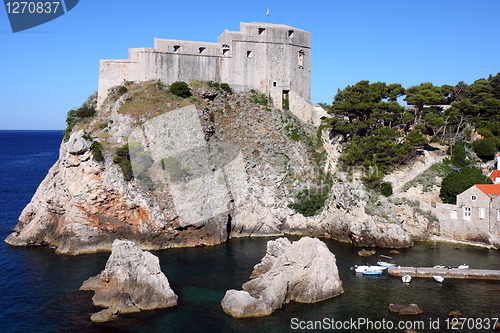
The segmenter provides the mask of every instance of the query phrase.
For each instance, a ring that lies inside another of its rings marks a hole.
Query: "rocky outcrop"
[[[418,305],[414,304],[407,304],[409,305],[401,304],[390,304],[388,309],[392,312],[397,313],[400,315],[415,315],[422,314],[423,312],[419,307]]]
[[[266,255],[259,264],[255,266],[252,275],[253,279],[243,285],[243,291],[228,290],[221,303],[223,310],[234,317],[253,317],[269,315],[273,311],[291,301],[306,303],[311,303],[334,297],[344,292],[339,276],[335,257],[320,239],[306,237],[292,243],[288,239],[282,238],[268,242]]]
[[[318,181],[318,167],[333,171],[339,147],[338,141],[333,147],[325,140],[326,151],[335,155],[327,165],[315,165],[311,141],[316,138],[315,128],[301,123],[290,113],[273,109],[252,102],[252,93],[232,94],[205,86],[193,87],[192,103],[172,97],[152,82],[130,85],[129,92],[121,96],[114,92],[93,119],[76,124],[68,141],[61,144],[59,159],[50,170],[30,202],[22,212],[17,225],[5,241],[14,246],[47,244],[56,247],[56,253],[75,254],[111,250],[112,241],[121,237],[132,240],[143,250],[158,250],[172,247],[214,245],[224,242],[231,237],[298,235],[329,237],[361,246],[404,247],[412,245],[413,239],[402,223],[392,223],[381,217],[368,214],[365,208],[374,198],[359,185],[340,178],[335,180],[325,208],[321,214],[307,218],[288,207],[300,190],[315,188]],[[127,143],[139,149],[130,153],[134,177],[126,182],[119,166],[113,162],[116,149]],[[95,161],[91,143],[98,141],[103,148],[104,161]],[[139,112],[131,104],[143,97],[137,105]]]
[[[177,304],[177,297],[170,287],[168,280],[160,268],[159,259],[151,253],[140,250],[132,241],[115,240],[112,245],[112,251],[105,268],[97,277],[92,277],[84,282],[80,290],[96,290],[93,299],[93,305],[108,308],[91,316],[91,321],[100,322],[111,320],[116,314],[123,313],[138,312],[142,310],[170,307]]]
[[[378,194],[367,192],[359,182],[351,182],[347,179],[347,175],[339,172],[338,177],[334,182],[324,210],[319,215],[308,218],[298,215],[289,217],[283,227],[286,233],[304,235],[329,237],[344,242],[349,242],[357,246],[393,248],[409,247],[415,242],[411,233],[407,231],[401,221],[388,219],[385,213],[393,210],[394,205],[386,200],[386,205],[377,207],[374,212],[369,211],[369,207],[378,200],[383,201]]]
[[[358,250],[358,255],[364,257],[366,257],[371,256],[376,254],[376,250],[369,250],[363,249],[359,251]]]

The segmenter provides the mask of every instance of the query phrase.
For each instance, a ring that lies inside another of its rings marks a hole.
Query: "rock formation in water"
[[[403,304],[390,304],[388,309],[392,312],[397,313],[400,315],[415,315],[422,314],[423,312],[419,307],[418,305],[414,304],[407,304],[409,305]]]
[[[333,297],[343,293],[342,283],[339,276],[335,257],[323,242],[316,238],[306,237],[292,243],[284,237],[267,243],[267,253],[260,263],[255,266],[252,275],[253,279],[242,285],[244,291],[228,290],[221,304],[224,311],[234,317],[255,317],[268,315],[288,302],[293,301],[304,303],[312,303]]]
[[[95,322],[102,322],[110,320],[117,314],[122,313],[138,312],[142,310],[171,307],[177,304],[177,297],[171,288],[167,278],[160,268],[159,259],[151,253],[140,250],[132,241],[115,240],[112,245],[112,251],[105,268],[98,276],[90,278],[84,282],[80,290],[96,290],[92,299],[94,305],[108,308],[92,315],[91,320]]]
[[[68,141],[61,144],[59,159],[50,170],[30,202],[23,211],[13,233],[5,240],[9,245],[20,246],[47,244],[56,247],[58,253],[75,254],[110,250],[113,240],[121,237],[135,241],[142,250],[154,250],[184,246],[216,245],[231,237],[296,235],[328,237],[362,246],[399,247],[412,246],[414,238],[401,224],[368,214],[366,210],[368,203],[376,200],[358,184],[350,183],[340,178],[335,179],[324,209],[316,216],[306,217],[290,208],[288,204],[297,200],[296,195],[304,189],[321,189],[321,170],[333,172],[333,164],[325,165],[325,156],[335,155],[327,135],[323,135],[323,146],[314,126],[300,123],[290,112],[274,109],[258,104],[254,93],[231,93],[202,84],[192,87],[193,96],[189,100],[176,97],[155,82],[129,85],[128,92],[121,96],[117,88],[111,92],[107,101],[94,117],[81,120],[74,126]],[[101,147],[103,160],[96,158],[95,144]],[[128,160],[128,166],[116,163],[119,159]],[[123,156],[118,156],[119,147]]]

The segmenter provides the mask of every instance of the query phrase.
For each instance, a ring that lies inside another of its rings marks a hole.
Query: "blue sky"
[[[270,8],[269,23],[280,23],[311,32],[312,39],[311,80],[311,97],[313,102],[331,103],[337,91],[364,79],[373,82],[400,83],[406,87],[424,82],[431,82],[437,85],[449,84],[453,85],[462,80],[470,84],[476,79],[500,72],[500,26],[497,21],[500,14],[500,0],[455,1],[441,0],[424,1],[356,0],[334,1],[259,0],[245,1],[178,1],[156,0],[135,1],[125,0],[80,0],[79,4],[71,11],[57,19],[26,31],[12,34],[5,9],[0,8],[0,129],[64,129],[66,114],[69,109],[80,106],[90,94],[98,89],[99,59],[124,59],[128,57],[128,48],[153,47],[153,38],[160,38],[214,42],[225,29],[239,31],[239,22],[267,22],[266,11]]]

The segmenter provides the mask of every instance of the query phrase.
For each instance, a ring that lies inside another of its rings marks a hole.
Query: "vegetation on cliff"
[[[88,99],[84,102],[80,108],[68,111],[66,120],[67,126],[63,132],[64,134],[63,141],[67,142],[69,138],[73,128],[76,124],[80,122],[91,118],[95,116],[96,112],[95,108],[97,101],[97,92],[92,95],[88,97]]]
[[[476,138],[471,135],[476,132],[483,138],[472,143],[471,147],[480,159],[486,160],[491,159],[500,148],[500,72],[495,76],[490,75],[487,79],[479,79],[469,86],[462,81],[454,86],[449,85],[435,86],[431,83],[423,83],[405,89],[399,84],[373,83],[362,81],[338,91],[331,106],[326,106],[332,118],[326,120],[324,126],[331,129],[332,134],[342,136],[344,147],[342,155],[339,159],[340,164],[343,169],[351,168],[367,170],[363,179],[367,188],[380,188],[382,176],[396,166],[407,163],[416,153],[416,148],[428,142],[434,142],[452,146],[459,142],[473,142]],[[398,98],[403,98],[411,107],[405,108],[398,103]],[[457,163],[458,168],[464,166]]]
[[[398,84],[387,85],[380,82],[371,84],[367,81],[360,81],[356,85],[347,87],[343,90],[338,92],[329,110],[333,117],[328,122],[327,126],[331,128],[332,132],[343,137],[344,147],[343,153],[339,160],[344,170],[349,167],[369,169],[373,171],[365,175],[363,179],[368,188],[376,188],[383,176],[393,165],[403,163],[416,154],[414,147],[410,142],[400,142],[396,139],[401,136],[398,127],[407,127],[410,120],[405,114],[404,108],[397,102],[397,98],[401,96],[405,90]]]
[[[492,184],[491,179],[483,174],[481,169],[472,165],[470,160],[467,155],[466,148],[470,149],[462,141],[453,146],[453,153],[451,163],[448,159],[447,164],[451,164],[451,170],[443,180],[441,185],[440,196],[444,203],[456,204],[456,196],[475,184]]]
[[[177,96],[184,98],[191,96],[191,90],[187,84],[187,83],[180,81],[176,81],[170,85],[170,92]]]
[[[126,144],[120,147],[116,148],[115,152],[115,156],[113,158],[113,162],[119,165],[122,171],[125,180],[128,181],[132,179],[134,175],[133,173],[130,155],[129,152],[129,145],[127,142]]]

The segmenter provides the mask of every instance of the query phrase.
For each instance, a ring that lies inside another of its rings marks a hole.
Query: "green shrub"
[[[128,93],[128,89],[124,86],[120,86],[118,89],[118,94],[121,95],[125,94],[127,91]]]
[[[267,97],[264,93],[260,94],[257,93],[253,95],[250,101],[251,102],[255,104],[259,104],[264,106],[268,106],[269,102]]]
[[[306,217],[317,215],[323,208],[326,200],[328,196],[328,189],[323,187],[324,188],[318,188],[316,192],[311,191],[307,189],[302,191],[296,195],[296,202],[288,205],[288,207],[293,209],[297,212],[301,214]]]
[[[91,151],[93,155],[93,159],[98,162],[103,161],[104,161],[104,157],[102,153],[102,146],[99,141],[94,141],[91,145]]]
[[[233,92],[232,88],[226,83],[221,83],[220,86],[220,88],[228,93],[232,94]]]
[[[120,147],[116,148],[115,152],[115,156],[113,158],[113,162],[119,165],[121,169],[124,176],[125,181],[129,181],[129,180],[133,179],[134,176],[130,159],[129,149],[129,145],[128,143]]]
[[[289,94],[286,94],[284,99],[283,102],[283,109],[285,110],[289,110],[290,106],[289,105]]]
[[[67,128],[64,130],[63,135],[64,133],[63,141],[66,142],[68,141],[72,130],[75,125],[80,121],[94,117],[96,113],[95,109],[86,103],[85,103],[78,109],[73,109],[68,111],[66,120],[67,124]]]
[[[489,129],[485,128],[479,128],[477,131],[477,133],[485,137],[486,138],[493,136],[492,132]]]
[[[496,154],[496,147],[492,145],[488,139],[481,139],[483,140],[478,140],[472,143],[472,146],[474,151],[480,159],[485,160],[490,160],[494,158]]]
[[[486,137],[482,140],[484,140],[494,147],[498,150],[500,147],[500,138],[496,136],[492,136],[490,137]]]
[[[220,85],[218,82],[210,81],[208,81],[207,84],[210,88],[219,89]]]
[[[380,186],[380,190],[381,194],[387,197],[391,196],[393,194],[393,190],[392,185],[390,182],[382,182]]]
[[[418,146],[424,144],[428,142],[427,138],[418,130],[414,129],[407,134],[405,138],[407,142],[413,146]]]
[[[189,87],[186,82],[179,81],[175,81],[177,82],[172,83],[170,87],[170,91],[175,95],[184,98],[191,96],[191,92]]]
[[[463,142],[459,142],[453,146],[452,155],[452,163],[454,166],[461,167],[465,166],[469,164],[468,160],[466,160],[466,155],[465,146]]]
[[[449,173],[443,180],[441,186],[440,192],[440,196],[444,203],[456,204],[456,196],[469,188],[475,184],[493,184],[490,178],[482,174],[482,170],[479,168],[464,166],[457,171],[455,170]]]

